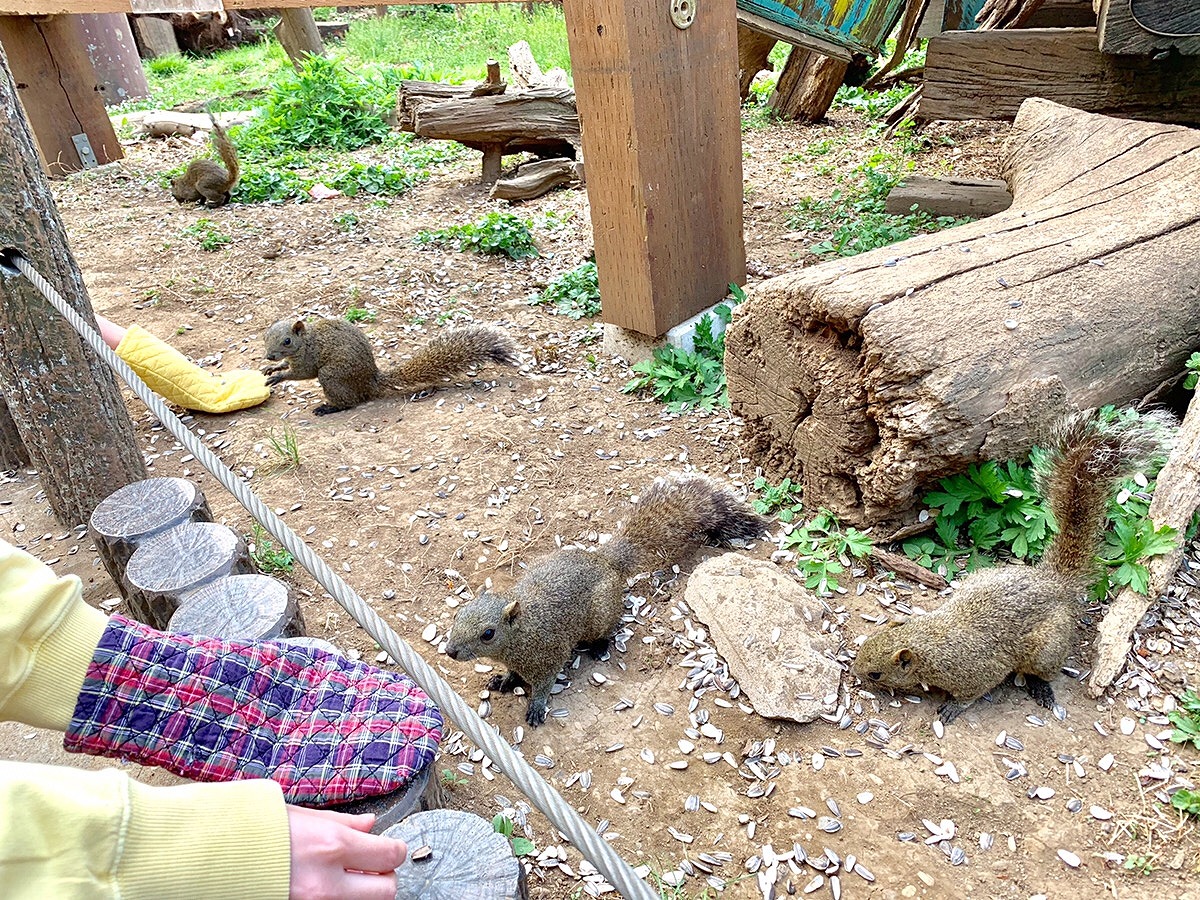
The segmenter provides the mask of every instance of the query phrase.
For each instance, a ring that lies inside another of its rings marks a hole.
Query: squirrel
[[[877,684],[905,691],[934,685],[951,696],[938,710],[942,723],[949,724],[974,701],[1013,675],[1024,675],[1027,692],[1040,705],[1051,710],[1056,704],[1051,681],[1058,675],[1074,643],[1077,622],[1085,597],[1098,575],[1096,558],[1103,536],[1110,493],[1119,480],[1135,472],[1163,448],[1167,417],[1142,416],[1140,420],[1105,422],[1097,411],[1068,414],[1057,426],[1047,453],[1035,468],[1039,486],[1058,528],[1036,566],[1005,565],[965,575],[949,600],[936,610],[888,626],[865,640],[852,667],[857,675]]]
[[[267,360],[282,362],[264,367],[268,386],[284,381],[317,378],[325,394],[326,402],[312,411],[318,416],[352,408],[366,401],[386,396],[394,389],[426,386],[471,367],[491,362],[513,365],[519,363],[516,347],[504,332],[492,326],[473,325],[449,330],[435,337],[409,360],[386,372],[378,368],[369,342],[363,332],[345,320],[326,318],[312,323],[288,319],[277,321],[268,328],[264,336]]]
[[[508,692],[521,685],[531,697],[525,720],[533,727],[545,722],[548,698],[558,675],[578,644],[597,660],[607,651],[609,639],[625,612],[624,591],[627,579],[651,563],[676,559],[706,543],[760,537],[767,529],[766,522],[725,489],[704,476],[695,475],[656,479],[637,500],[628,519],[608,543],[592,551],[576,547],[563,548],[533,565],[507,594],[486,592],[460,609],[448,637],[445,653],[458,662],[485,656],[508,666],[507,674],[491,678],[487,689]]]
[[[190,162],[184,173],[172,181],[172,194],[178,202],[193,202],[201,199],[208,208],[217,208],[229,202],[232,190],[240,177],[240,167],[237,153],[227,134],[210,111],[208,112],[212,125],[211,136],[225,167],[210,159],[198,158]]]

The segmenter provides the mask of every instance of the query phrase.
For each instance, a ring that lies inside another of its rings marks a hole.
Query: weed
[[[554,278],[541,293],[530,301],[534,305],[553,304],[557,311],[575,320],[587,317],[594,317],[600,314],[601,308],[597,271],[595,262],[585,262],[572,270],[563,273]]]
[[[1171,795],[1171,805],[1176,809],[1193,816],[1200,817],[1200,791],[1181,788]]]
[[[231,194],[231,201],[237,203],[253,203],[274,201],[278,202],[305,199],[308,185],[298,174],[287,169],[249,164],[243,164],[241,175]]]
[[[509,840],[514,856],[520,857],[532,854],[536,848],[533,842],[524,836],[514,836],[514,825],[511,819],[501,814],[497,814],[492,821],[494,832],[501,834]]]
[[[212,219],[202,218],[184,229],[184,234],[194,238],[202,249],[209,252],[213,252],[232,243],[232,237],[218,230],[218,226]]]
[[[1200,379],[1200,352],[1193,352],[1185,364],[1185,368],[1188,373],[1183,384],[1184,388],[1190,390],[1194,389]]]
[[[471,251],[486,255],[504,255],[514,260],[539,254],[530,230],[533,221],[521,219],[511,212],[490,212],[475,223],[452,226],[437,230],[421,230],[416,237],[417,244],[445,244],[456,243],[461,251]]]
[[[1147,877],[1154,871],[1155,867],[1154,863],[1155,857],[1138,854],[1130,854],[1126,856],[1123,866],[1125,869]]]
[[[376,195],[400,195],[412,188],[420,179],[404,168],[387,165],[365,164],[355,162],[335,177],[329,185],[352,197],[360,193]]]
[[[293,555],[285,549],[276,547],[267,532],[256,522],[246,537],[250,555],[260,573],[268,575],[288,574],[292,571],[295,561]]]
[[[169,76],[183,74],[188,68],[188,61],[180,54],[171,54],[150,59],[145,61],[145,67],[148,74],[156,76]]]
[[[1172,741],[1179,743],[1191,743],[1195,749],[1200,750],[1200,694],[1193,690],[1186,693],[1178,699],[1178,707],[1169,713],[1168,717],[1171,723],[1175,728],[1170,737]]]
[[[277,435],[273,429],[269,432],[265,442],[273,457],[269,465],[270,470],[276,472],[292,470],[299,468],[301,463],[301,458],[295,431],[291,426],[283,425],[282,434]]]
[[[830,593],[830,586],[838,587],[838,576],[855,559],[865,557],[871,550],[871,539],[867,534],[852,527],[843,528],[829,511],[823,509],[809,522],[791,529],[781,540],[781,549],[792,551],[796,555],[797,567],[808,588],[823,594]]]
[[[787,477],[777,486],[772,486],[764,477],[758,476],[753,483],[753,489],[760,493],[759,499],[754,500],[752,505],[756,512],[763,515],[775,514],[780,521],[787,523],[793,522],[803,509],[800,499],[800,485],[795,484]]]
[[[441,771],[441,783],[447,787],[452,788],[468,783],[470,779],[453,769],[445,768]]]
[[[349,232],[353,230],[361,223],[358,215],[352,212],[347,211],[333,218],[333,225],[340,231],[345,232]],[[349,310],[346,317],[349,318]]]
[[[362,322],[375,322],[378,314],[373,310],[352,306],[346,310],[345,317],[346,320],[353,323]]]

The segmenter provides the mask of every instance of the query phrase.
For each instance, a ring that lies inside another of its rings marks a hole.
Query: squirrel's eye
[[[868,672],[867,674],[869,679],[875,680],[879,680],[882,676],[882,672]]]
[[[495,628],[489,628],[483,631],[481,636],[481,640],[485,642],[489,642],[494,639],[495,635]]]
[[[285,338],[284,343],[283,341],[284,346],[290,346],[291,344],[291,338],[289,337],[290,338]]]

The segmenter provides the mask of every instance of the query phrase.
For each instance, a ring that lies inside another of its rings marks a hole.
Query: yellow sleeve
[[[0,882],[5,900],[225,900],[235,897],[250,900],[286,900],[289,891],[290,843],[287,815],[280,787],[269,779],[156,788],[140,784],[118,769],[87,771],[28,763],[0,762]]]

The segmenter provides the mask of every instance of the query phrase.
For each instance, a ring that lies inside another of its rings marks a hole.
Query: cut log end
[[[384,832],[385,836],[406,841],[409,849],[410,860],[397,871],[397,900],[529,900],[524,868],[513,855],[508,839],[494,831],[490,822],[474,814],[455,810],[434,810],[414,814]]]
[[[169,621],[169,631],[202,635],[232,640],[251,641],[304,637],[306,632],[299,605],[285,584],[271,577],[258,573],[220,578],[194,591],[182,601]]]

